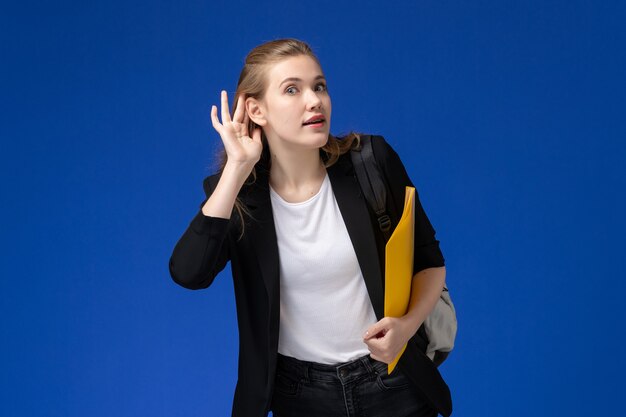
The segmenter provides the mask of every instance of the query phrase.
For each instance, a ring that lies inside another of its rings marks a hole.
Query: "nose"
[[[307,90],[307,105],[310,110],[315,109],[321,107],[322,102],[320,98],[316,92],[312,90],[308,89]]]

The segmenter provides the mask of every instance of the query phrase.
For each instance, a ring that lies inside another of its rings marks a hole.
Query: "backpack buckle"
[[[380,226],[381,231],[386,232],[390,229],[391,223],[390,217],[386,214],[385,214],[379,217],[378,218],[379,228]]]

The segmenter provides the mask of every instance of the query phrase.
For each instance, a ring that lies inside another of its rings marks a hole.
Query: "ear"
[[[254,98],[248,97],[245,101],[245,109],[249,117],[256,125],[260,126],[264,126],[267,124],[267,120],[265,118],[265,110],[261,102]]]

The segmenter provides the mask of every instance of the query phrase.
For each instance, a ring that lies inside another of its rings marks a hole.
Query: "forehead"
[[[306,82],[314,79],[319,75],[323,75],[321,69],[314,59],[305,55],[301,55],[299,56],[287,58],[276,63],[270,67],[268,74],[270,85],[278,86],[285,78],[300,78]]]

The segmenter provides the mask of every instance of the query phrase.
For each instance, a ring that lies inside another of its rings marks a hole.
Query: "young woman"
[[[450,392],[433,364],[423,352],[423,343],[417,331],[438,300],[445,281],[444,261],[434,231],[421,206],[416,200],[414,275],[408,312],[402,318],[383,317],[383,288],[384,240],[358,185],[349,150],[359,144],[360,135],[353,133],[339,139],[330,134],[331,102],[322,68],[307,43],[294,39],[282,39],[261,44],[247,55],[234,98],[234,112],[230,113],[226,91],[221,92],[221,122],[215,105],[211,111],[212,122],[224,145],[220,171],[204,180],[206,199],[175,247],[169,265],[173,281],[189,289],[207,288],[230,260],[236,297],[240,343],[239,368],[233,407],[233,416],[266,416],[271,409],[275,417],[302,416],[434,416],[451,414]],[[371,137],[375,159],[389,187],[388,205],[396,213],[403,208],[405,186],[413,186],[397,154],[380,135]],[[387,366],[408,342],[396,370],[388,376]]]

